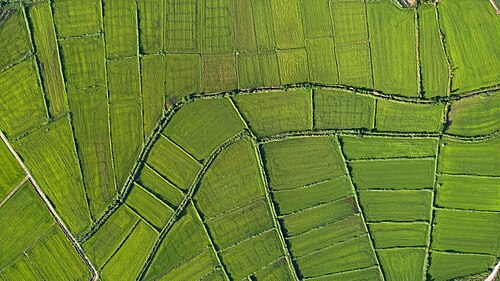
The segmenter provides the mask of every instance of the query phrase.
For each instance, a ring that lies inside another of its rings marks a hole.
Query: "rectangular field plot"
[[[90,37],[75,38],[64,40],[59,42],[64,60],[64,75],[68,92],[68,95],[71,95],[75,89],[80,90],[84,90],[87,92],[93,91],[96,86],[102,86],[106,85],[106,73],[105,56],[104,41],[102,36],[92,36]]]
[[[102,13],[101,8],[101,2],[97,0],[79,1],[81,0],[62,0],[58,1],[55,1],[52,6],[53,10],[55,25],[59,37],[80,36],[80,35],[93,34],[97,33],[101,31],[101,17]]]
[[[187,261],[178,267],[169,272],[161,277],[161,280],[176,280],[180,281],[189,280],[198,280],[208,274],[218,266],[219,266],[216,255],[214,251],[210,249],[208,249],[197,256]]]
[[[291,50],[278,50],[277,54],[280,74],[281,84],[291,84],[309,81],[309,74],[307,57],[307,53],[305,49],[293,49]]]
[[[312,229],[332,223],[348,217],[359,212],[354,197],[348,197],[343,199],[337,200],[295,213],[286,216],[282,218],[287,235],[290,236],[300,234],[308,231]]]
[[[314,38],[332,36],[333,31],[332,27],[332,23],[330,13],[329,0],[299,0],[300,4],[300,9],[302,17],[303,24],[304,36],[308,38]]]
[[[283,255],[282,250],[277,233],[273,229],[273,231],[262,234],[235,246],[220,252],[221,258],[226,267],[228,274],[235,280],[239,280],[247,276],[270,263]]]
[[[202,91],[201,84],[201,57],[197,54],[168,54],[164,56],[165,66],[165,93],[167,97],[167,101],[170,100],[175,103],[178,100],[187,95],[194,93],[199,93]]]
[[[202,222],[198,218],[192,205],[188,205],[186,209],[182,214],[178,221],[175,223],[162,242],[146,276],[145,279],[149,280],[158,278],[180,266],[185,262],[194,258],[209,247],[208,237],[203,228]]]
[[[70,230],[77,234],[84,230],[91,222],[88,206],[78,160],[76,154],[74,140],[68,118],[62,118],[35,131],[13,144],[15,150],[18,152],[44,192],[50,200]]]
[[[382,275],[378,267],[373,266],[369,268],[363,269],[358,269],[350,271],[340,273],[332,274],[314,278],[314,280],[319,281],[341,281],[364,280],[382,280]]]
[[[36,193],[30,181],[24,183],[8,201],[0,207],[0,239],[2,242],[2,255],[0,255],[0,268],[4,268],[18,256],[34,241],[48,230],[50,226],[54,224],[54,221],[43,203]]]
[[[349,164],[352,169],[352,178],[354,183],[358,189],[369,189],[373,188],[390,189],[421,189],[425,188],[429,189],[433,187],[435,170],[435,159],[431,159],[401,160],[375,160],[350,162]]]
[[[396,247],[425,247],[427,244],[429,224],[422,222],[407,223],[401,222],[385,222],[381,223],[373,223],[369,225],[370,233],[374,242],[374,247],[378,249]]]
[[[370,53],[370,49],[367,42],[363,42],[359,43],[346,45],[337,45],[335,50],[337,55],[338,70],[341,84],[351,86],[362,88],[373,88],[373,82]]]
[[[102,273],[101,275],[103,279],[114,280],[122,278],[124,276],[128,276],[133,278],[137,277],[145,261],[148,256],[157,237],[156,232],[144,222],[140,221],[129,236],[126,239],[118,250],[102,269]]]
[[[144,135],[145,139],[152,133],[162,115],[166,104],[165,95],[165,72],[164,55],[153,55],[151,56],[143,56],[140,61],[141,65],[141,91],[143,107],[144,129]]]
[[[480,210],[489,211],[500,211],[500,178],[462,177],[464,176],[440,175],[437,182],[436,205],[443,207]]]
[[[54,226],[42,238],[32,245],[30,249],[26,250],[25,254],[36,269],[39,275],[38,278],[45,280],[86,280],[90,278],[90,272],[66,236],[58,226]]]
[[[341,90],[314,89],[314,127],[318,129],[341,129],[364,128],[373,128],[375,99],[370,96],[365,96]]]
[[[68,104],[59,55],[58,43],[57,44],[52,13],[49,3],[42,3],[44,4],[35,5],[29,8],[29,15],[31,23],[33,26],[33,37],[35,44],[40,68],[40,72],[43,78],[43,83],[47,100],[49,101],[48,105],[51,116],[59,116],[68,111]]]
[[[500,148],[500,138],[496,138],[479,142],[471,143],[449,140],[451,139],[442,139],[441,146],[438,162],[439,161],[438,171],[440,172],[458,174],[485,175],[500,176],[500,171],[498,168],[500,164],[500,159],[498,156],[498,152]]]
[[[10,65],[20,60],[32,50],[29,32],[28,34],[27,24],[21,9],[19,10],[3,21],[0,30],[0,48],[3,52],[0,55],[0,70],[4,69]]]
[[[478,2],[474,0],[466,0],[462,1],[444,1],[442,5],[439,5],[440,25],[446,35],[446,49],[449,54],[454,71],[453,84],[453,90],[457,91],[461,93],[467,91],[498,84],[498,66],[500,63],[500,54],[497,47],[500,43],[500,38],[495,35],[500,33],[500,23],[497,16],[488,1]],[[459,22],[455,19],[464,19]],[[488,25],[483,24],[488,21]],[[464,48],[464,44],[468,47]]]
[[[104,31],[105,35],[107,58],[117,58],[129,56],[133,56],[138,54],[138,30],[137,8],[136,1],[132,0],[107,0],[104,7]]]
[[[238,54],[237,57],[238,84],[240,89],[255,88],[255,87],[279,85],[280,81],[278,63],[276,52],[268,52],[270,53]]]
[[[168,204],[169,206],[176,207],[178,206],[184,196],[183,192],[163,177],[148,165],[143,165],[138,181],[140,184],[142,186],[159,198]]]
[[[440,129],[442,120],[443,104],[414,104],[382,99],[377,100],[376,128],[380,131],[413,132],[435,132]]]
[[[21,279],[30,280],[36,280],[41,278],[38,273],[36,267],[32,263],[27,256],[21,255],[15,260],[6,267],[2,268],[0,274],[0,278],[4,278],[1,280],[23,280]]]
[[[432,237],[433,237],[431,247],[436,250],[447,251],[455,251],[467,253],[480,253],[496,255],[500,249],[500,226],[497,221],[500,221],[500,213],[483,213],[452,210],[437,210],[435,214],[434,221],[435,225],[433,229]]]
[[[236,59],[234,54],[230,54],[228,55],[209,55],[203,56],[202,71],[202,79],[203,91],[208,94],[217,92],[224,91],[232,90],[237,88],[238,80],[237,81]]]
[[[360,203],[366,218],[367,222],[394,221],[403,222],[420,221],[424,220],[428,221],[431,217],[432,195],[431,191],[422,190],[418,191],[408,190],[402,191],[359,191],[359,197]]]
[[[138,0],[137,5],[139,17],[138,19],[139,23],[139,52],[148,54],[157,53],[163,50],[164,38],[164,28],[165,6],[165,0]],[[171,16],[175,16],[175,14],[169,14],[169,20]]]
[[[306,41],[306,46],[307,52],[309,73],[310,81],[313,82],[331,85],[340,83],[338,72],[333,39],[329,37],[325,38],[311,39]]]
[[[234,20],[235,16],[234,5],[234,1],[208,0],[200,0],[201,5],[200,5],[202,16],[201,26],[203,26],[202,54],[209,54],[232,53],[235,51],[234,34],[234,29],[235,25]]]
[[[143,145],[143,122],[140,91],[140,86],[139,63],[138,58],[129,58],[121,60],[113,60],[107,62],[108,78],[109,98],[110,106],[109,110],[110,114],[111,136],[114,160],[114,165],[118,188],[122,187],[138,156]],[[129,124],[124,127],[123,124]]]
[[[258,280],[265,280],[269,277],[269,280],[293,280],[293,276],[291,272],[290,266],[284,258],[278,260],[272,264],[260,270],[253,275]]]
[[[84,182],[89,200],[92,212],[98,216],[106,207],[116,193],[111,154],[110,131],[108,124],[108,107],[107,92],[105,88],[100,87],[93,93],[89,93],[78,90],[73,92],[68,96],[72,117],[72,124],[75,138],[77,142],[77,150],[83,175]]]
[[[203,213],[204,217],[209,218],[219,214],[250,202],[264,195],[265,191],[258,160],[255,149],[249,139],[243,139],[231,145],[221,152],[218,156],[212,163],[201,180],[195,199],[199,206],[200,212]]]
[[[41,88],[34,58],[30,58],[3,72],[0,75],[0,83],[2,91],[0,98],[0,126],[6,133],[7,137],[15,137],[23,134],[43,124],[48,118],[44,95]]]
[[[189,0],[185,1],[171,0],[167,0],[165,10],[167,15],[171,16],[166,17],[164,25],[165,32],[164,39],[165,40],[164,45],[165,51],[170,52],[190,53],[198,52],[199,48],[199,37],[198,39],[199,32],[198,28],[199,22],[199,15],[198,0]]]
[[[419,281],[424,279],[424,272],[423,270],[426,257],[425,248],[420,249],[393,249],[377,250],[377,254],[379,258],[381,266],[385,276],[386,280],[398,280]]]
[[[278,49],[300,48],[304,46],[304,37],[299,4],[299,0],[270,0],[272,9],[272,15],[274,21],[274,26],[276,33],[276,44]],[[268,16],[271,16],[271,15],[268,11]]]
[[[277,204],[276,204],[280,214],[287,214],[319,204],[342,198],[353,193],[353,188],[347,175],[316,184],[295,189],[279,191],[273,193],[273,196]]]
[[[173,213],[172,209],[153,195],[145,190],[138,184],[134,184],[132,190],[126,199],[126,204],[131,208],[136,211],[139,215],[158,229],[162,229],[170,217]]]
[[[160,136],[152,150],[150,151],[146,162],[150,165],[164,177],[183,190],[188,190],[201,166],[197,161],[184,151],[164,136]]]
[[[294,131],[307,130],[312,128],[312,95],[310,89],[295,89],[284,92],[271,92],[255,94],[246,94],[234,96],[234,100],[243,117],[247,121],[250,128],[257,136],[268,136],[290,131]]]
[[[274,22],[272,14],[272,7],[271,9],[272,0],[261,0],[259,1],[252,1],[253,7],[253,11],[257,44],[258,49],[267,51],[276,49],[276,38],[275,33]]]
[[[84,249],[96,267],[101,268],[105,263],[115,252],[121,244],[135,227],[139,220],[138,216],[129,209],[122,205],[107,220],[91,238],[82,245]]]
[[[431,138],[402,138],[380,137],[362,136],[364,137],[342,136],[342,143],[344,152],[348,159],[360,159],[381,158],[404,157],[423,157],[434,156],[437,152],[437,139]]]
[[[305,233],[287,238],[290,248],[291,254],[296,258],[306,255],[310,253],[340,242],[346,241],[352,238],[362,235],[367,232],[360,215],[354,215],[342,220],[313,229]]]
[[[296,188],[309,184],[341,176],[346,174],[343,161],[339,149],[338,143],[335,139],[327,137],[309,137],[311,138],[292,139],[270,143],[263,145],[263,150],[265,154],[265,166],[270,179],[270,187],[275,190],[280,190]]]
[[[220,249],[224,249],[238,242],[242,241],[272,228],[273,226],[273,218],[267,202],[265,199],[261,199],[210,220],[206,222],[214,241],[214,244]]]
[[[323,249],[301,258],[295,261],[304,277],[314,277],[326,274],[339,272],[369,267],[376,264],[375,254],[369,242],[369,238],[366,236],[361,236],[333,246],[328,248]]]
[[[250,0],[237,0],[234,2],[235,12],[235,18],[236,24],[235,35],[236,33],[235,39],[236,51],[240,53],[245,53],[254,52],[258,50],[257,46],[257,42],[255,29],[255,25],[253,11],[254,1]]]
[[[337,44],[350,44],[364,42],[368,42],[368,36],[365,4],[361,1],[330,1],[331,14],[333,20],[334,34]]]
[[[454,278],[461,277],[483,272],[487,269],[492,267],[495,262],[495,256],[452,253],[432,252],[430,255],[430,264],[429,271],[430,277],[436,280],[449,280]]]
[[[450,125],[446,132],[452,134],[469,136],[482,135],[492,133],[500,129],[500,120],[498,117],[500,114],[500,93],[498,91],[486,96],[481,95],[453,102],[449,113]]]
[[[401,10],[388,1],[381,1],[377,2],[371,2],[367,4],[370,35],[371,41],[374,82],[375,88],[387,94],[394,94],[406,96],[417,96],[417,68],[415,16],[413,10]]]
[[[9,150],[7,146],[2,142],[0,145],[0,165],[3,169],[0,169],[0,202],[4,199],[11,190],[22,180],[25,175],[23,170],[17,161],[14,156]]]
[[[184,149],[200,160],[207,158],[215,150],[227,140],[234,136],[243,130],[245,125],[239,116],[236,110],[229,99],[209,99],[199,100],[182,107],[168,123],[163,132],[167,136]]]
[[[441,41],[436,11],[436,7],[433,5],[420,5],[418,11],[419,35],[419,49],[421,69],[422,91],[425,97],[446,96],[448,93],[448,87],[449,71],[445,53]]]

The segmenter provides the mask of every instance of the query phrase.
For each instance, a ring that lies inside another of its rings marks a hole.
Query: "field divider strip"
[[[185,154],[190,158],[199,164],[201,164],[202,160],[199,160],[193,155],[181,146],[180,145],[165,134],[162,132],[161,131],[160,136],[164,138],[173,144],[178,148]]]
[[[35,56],[36,55],[32,52],[34,51],[29,51],[21,57],[21,58],[14,62],[6,66],[2,69],[0,69],[0,74],[1,74],[23,62]]]
[[[233,212],[247,207],[253,204],[265,199],[264,195],[253,200],[238,206],[237,207],[226,210],[214,216],[204,219],[204,222],[209,222],[217,219],[229,214]]]
[[[307,230],[307,231],[300,233],[287,236],[287,240],[293,239],[293,238],[302,236],[314,231],[319,230],[344,221],[360,215],[359,213],[354,213],[354,214],[344,217],[332,222],[330,222],[316,226]]]
[[[27,174],[9,193],[0,203],[0,209],[15,193],[29,178],[29,177]]]
[[[216,257],[217,261],[219,264],[226,277],[226,280],[230,280],[229,275],[225,266],[222,262],[222,259],[220,253],[217,249],[219,248],[215,244],[213,238],[205,222],[202,218],[194,200],[190,199],[191,203],[192,204],[195,211],[197,217],[200,221],[203,226],[204,231],[207,236],[208,239],[210,244],[210,248],[213,250]]]
[[[255,274],[256,274],[267,268],[272,265],[278,262],[283,259],[285,259],[286,262],[285,256],[281,256],[276,259],[272,261],[266,265],[249,274],[249,278],[251,278],[251,276],[255,276]],[[255,279],[250,279],[248,280],[252,281]]]
[[[227,140],[214,151],[203,163],[201,169],[196,176],[193,183],[177,208],[160,232],[158,237],[150,253],[139,274],[138,279],[144,278],[146,273],[150,266],[161,244],[168,233],[177,220],[181,217],[182,213],[186,208],[199,187],[201,180],[212,163],[219,154],[225,149],[232,144],[241,139],[249,135],[248,131],[245,130],[240,133]]]
[[[317,204],[307,207],[298,210],[293,212],[281,215],[277,215],[279,216],[276,218],[281,219],[286,218],[291,216],[299,214],[312,210],[323,207],[323,206],[336,203],[351,197],[353,197],[353,194],[349,194],[333,200],[326,202],[317,203]]]
[[[420,43],[420,18],[417,11],[417,8],[413,8],[414,16],[414,24],[416,44],[416,66],[417,70],[416,74],[417,74],[416,78],[417,88],[417,93],[420,97],[424,98],[424,93],[422,85],[423,85],[422,80],[422,68],[421,64]]]
[[[483,178],[496,179],[500,179],[500,175],[486,175],[468,174],[458,174],[448,173],[438,172],[437,175],[440,176],[445,176],[462,177],[468,177]]]
[[[74,237],[56,211],[52,204],[48,199],[31,174],[22,160],[16,152],[12,147],[2,131],[0,131],[0,138],[1,138],[29,178],[29,180],[32,184],[39,196],[41,198],[58,225],[59,225],[66,236],[80,257],[88,268],[92,275],[91,280],[98,281],[98,275],[97,271],[94,266],[89,259],[81,246]]]
[[[340,176],[328,179],[317,181],[312,183],[297,187],[282,189],[278,189],[280,190],[273,189],[273,192],[276,193],[282,193],[290,191],[298,190],[302,189],[306,189],[310,187],[313,187],[320,184],[331,182],[342,177],[346,176],[348,175],[342,175]]]
[[[148,189],[142,185],[136,182],[134,184],[140,187],[143,191],[147,193],[154,198],[154,200],[159,202],[160,204],[165,206],[169,209],[173,211],[175,211],[175,209],[171,206],[159,198],[158,198],[156,194],[152,192]]]
[[[158,234],[160,230],[151,222],[142,215],[139,212],[139,211],[134,208],[126,203],[124,203],[123,206],[128,209],[133,213],[141,220],[156,231]]]
[[[372,83],[372,89],[375,89],[374,69],[373,64],[372,46],[370,30],[369,19],[368,8],[367,4],[367,0],[364,0],[363,3],[364,3],[365,13],[365,20],[367,32],[367,41],[369,50],[370,58],[370,64]]]
[[[375,250],[373,238],[369,231],[367,223],[364,212],[361,205],[359,201],[359,193],[353,181],[350,168],[348,162],[346,161],[346,157],[345,153],[343,149],[343,145],[342,141],[338,135],[336,135],[336,143],[339,150],[340,155],[344,164],[344,168],[348,175],[353,193],[356,205],[359,211],[365,230],[368,235],[370,246],[373,252],[375,259],[376,264],[383,281],[385,281],[385,276],[383,273],[380,261],[377,253]]]
[[[369,162],[386,161],[405,160],[409,161],[416,160],[432,160],[436,158],[436,156],[432,155],[433,156],[428,155],[430,156],[412,156],[394,157],[374,158],[362,158],[352,159],[348,159],[345,161],[351,163],[360,162]]]
[[[246,239],[241,240],[226,247],[218,250],[219,253],[224,252],[228,250],[244,243],[260,236],[271,232],[275,231],[277,230],[273,227],[272,227],[258,233],[245,238]]]
[[[376,265],[374,266],[364,267],[355,269],[345,270],[333,273],[331,273],[320,275],[318,276],[305,278],[304,280],[315,280],[326,277],[331,276],[333,276],[346,273],[356,272],[365,270],[370,269],[374,269],[378,268]]]
[[[278,218],[276,206],[274,204],[272,196],[272,191],[269,182],[268,174],[266,172],[264,164],[264,158],[260,145],[255,138],[252,138],[252,141],[258,162],[260,172],[262,181],[263,181],[268,205],[271,211],[274,227],[276,229],[282,248],[283,253],[287,262],[290,272],[291,270],[292,275],[295,280],[299,280],[299,269],[293,264],[293,259],[287,246],[283,230],[285,226],[281,225]]]
[[[500,212],[500,211],[490,210],[482,210],[472,209],[458,208],[446,207],[436,206],[436,205],[432,207],[436,210],[445,210],[456,211],[474,213],[493,214],[499,214]]]
[[[453,250],[444,250],[434,249],[430,249],[429,252],[441,253],[454,254],[474,255],[487,256],[498,258],[496,257],[498,256],[488,253],[468,252],[465,252]]]
[[[444,53],[448,69],[447,93],[447,97],[451,96],[452,80],[454,75],[453,70],[453,68],[450,57],[449,57],[445,42],[445,35],[441,27],[440,12],[439,14],[437,3],[436,1],[434,4],[434,9],[437,23],[437,27],[439,35],[441,45],[443,53]]]

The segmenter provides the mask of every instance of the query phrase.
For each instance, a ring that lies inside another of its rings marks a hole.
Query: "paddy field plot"
[[[86,2],[75,0],[64,0],[62,1],[57,1],[52,8],[53,10],[55,26],[59,37],[67,37],[98,33],[101,29],[102,19],[101,15],[102,13],[100,2],[98,0],[84,1]]]
[[[343,150],[348,159],[356,160],[359,159],[376,159],[399,158],[407,158],[428,157],[437,154],[437,140],[432,138],[400,138],[368,136],[363,137],[343,136],[341,137]]]
[[[434,132],[439,131],[441,124],[443,105],[439,104],[419,104],[403,103],[384,99],[382,100],[377,100],[376,129],[380,131],[413,132]]]
[[[0,171],[0,199],[2,200],[18,185],[25,175],[24,172],[12,153],[10,152],[8,148],[4,143],[0,143],[0,164],[2,168]]]
[[[462,276],[467,276],[484,271],[484,269],[491,266],[495,262],[495,258],[493,256],[473,254],[450,253],[442,252],[432,252],[430,255],[431,264],[429,269],[429,273],[432,278],[445,280],[455,278]]]
[[[0,30],[0,46],[3,51],[0,57],[0,70],[4,70],[4,69],[20,60],[25,56],[29,54],[32,50],[29,34],[23,14],[22,10],[18,10],[2,20],[2,27]]]

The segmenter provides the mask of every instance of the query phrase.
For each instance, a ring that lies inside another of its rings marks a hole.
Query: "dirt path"
[[[26,174],[27,175],[19,185],[11,192],[12,194],[28,179],[34,187],[36,191],[54,218],[56,222],[61,228],[77,252],[92,274],[91,280],[95,281],[98,280],[98,275],[97,271],[86,255],[85,253],[74,237],[64,223],[48,199],[34,179],[29,171],[21,159],[12,147],[3,133],[0,130],[0,136],[2,140],[6,145]],[[2,204],[12,195],[10,194],[2,202]]]
[[[22,185],[28,180],[29,176],[25,176],[17,185],[0,203],[0,207],[2,207],[19,188]]]
[[[500,11],[494,0],[489,0],[491,4],[495,10],[497,15],[500,15]]]
[[[498,273],[500,269],[500,260],[497,265],[495,267],[492,272],[485,280],[486,281],[493,281],[495,280]]]

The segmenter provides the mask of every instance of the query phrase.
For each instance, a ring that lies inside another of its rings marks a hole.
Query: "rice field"
[[[0,3],[0,167],[0,280],[434,280],[484,280],[500,256],[499,200],[498,118],[498,21],[489,1],[451,0],[410,5],[390,0],[138,0],[38,1],[25,0]]]

